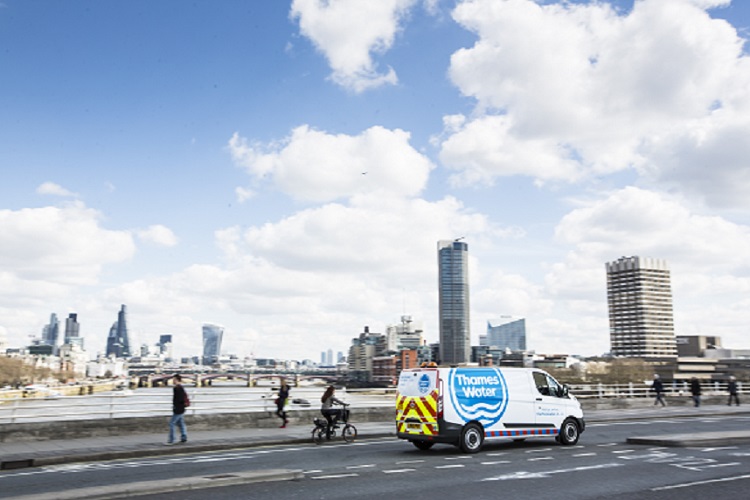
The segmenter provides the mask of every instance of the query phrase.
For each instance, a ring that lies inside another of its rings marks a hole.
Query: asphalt
[[[16,442],[0,444],[0,469],[4,470],[79,462],[89,462],[201,452],[248,448],[264,446],[311,443],[312,425],[290,425],[285,428],[218,429],[210,431],[190,431],[188,422],[188,443],[166,446],[167,424],[166,419],[164,429],[157,433],[75,439]],[[590,410],[585,413],[587,423],[621,420],[639,420],[659,418],[704,417],[737,414],[750,414],[750,406],[729,407],[724,405],[707,405],[699,408],[687,407],[665,407],[620,409],[614,410]],[[634,436],[628,439],[628,443],[667,446],[719,446],[750,442],[750,424],[748,430],[684,434],[672,434],[653,436]],[[395,437],[395,423],[391,422],[378,422],[354,423],[358,430],[358,439],[370,438]]]

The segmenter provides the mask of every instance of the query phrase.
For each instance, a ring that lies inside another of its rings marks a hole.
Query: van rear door
[[[439,374],[438,369],[403,370],[399,379],[396,409],[397,432],[401,438],[405,435],[422,436],[434,436],[438,434]]]

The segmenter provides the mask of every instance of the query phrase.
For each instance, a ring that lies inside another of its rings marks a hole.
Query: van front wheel
[[[564,445],[575,445],[578,441],[580,435],[580,431],[577,422],[571,418],[567,418],[563,423],[560,430],[559,437],[559,441]]]
[[[484,435],[482,427],[475,423],[470,423],[463,428],[460,440],[460,449],[466,453],[475,453],[479,451],[483,445]]]

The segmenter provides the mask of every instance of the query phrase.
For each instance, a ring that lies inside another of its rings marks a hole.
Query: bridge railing
[[[97,394],[86,396],[70,396],[51,399],[34,399],[22,398],[6,399],[0,402],[0,424],[70,420],[111,419],[135,417],[168,416],[172,414],[172,393],[169,388],[158,392],[136,391],[131,395],[111,394]],[[186,388],[192,404],[186,410],[186,415],[226,413],[239,413],[276,411],[276,392],[270,388],[266,391],[240,388],[231,389],[213,388]],[[336,392],[337,397],[351,404],[353,408],[369,408],[394,406],[395,389],[341,389]],[[313,390],[292,390],[286,409],[291,412],[301,409],[320,408],[321,388]]]
[[[68,396],[55,399],[36,399],[21,398],[0,400],[0,424],[70,420],[109,419],[171,415],[171,390],[166,388],[159,391],[135,391],[131,396],[114,393],[103,393],[84,396]],[[275,411],[275,389],[213,388],[187,388],[192,404],[186,411],[186,415]],[[655,397],[648,384],[583,384],[570,386],[571,392],[581,400],[625,398],[629,399]],[[341,389],[336,392],[337,397],[352,405],[352,409],[394,406],[396,392],[395,388],[372,389]],[[299,389],[293,388],[287,408],[288,411],[319,408],[322,388]],[[714,382],[702,385],[703,396],[727,395],[726,383]],[[667,397],[690,396],[688,384],[664,384]],[[749,392],[738,383],[743,398]]]

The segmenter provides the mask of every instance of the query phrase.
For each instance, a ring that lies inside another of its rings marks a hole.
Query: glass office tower
[[[113,356],[117,358],[128,358],[132,356],[130,344],[129,334],[127,326],[127,319],[126,306],[121,304],[121,309],[118,314],[118,319],[111,327],[107,341],[106,356]]]
[[[440,240],[438,244],[439,290],[440,364],[452,365],[471,362],[471,355],[469,300],[468,251],[468,245],[458,240]]]
[[[77,320],[77,313],[70,313],[65,323],[64,343],[70,345],[77,345],[83,349],[84,343],[84,339],[80,335],[80,324]]]
[[[676,339],[674,334],[673,313],[670,274],[666,261],[658,259],[635,257],[622,257],[606,264],[611,348],[611,354],[617,356],[645,358],[677,357]]]
[[[211,324],[204,324],[202,328],[203,336],[203,364],[208,365],[218,363],[221,350],[221,346],[224,330],[222,326]]]
[[[487,326],[487,333],[485,338],[484,345],[497,347],[503,350],[520,351],[526,351],[526,333],[525,318],[504,317],[499,320],[488,321]]]

